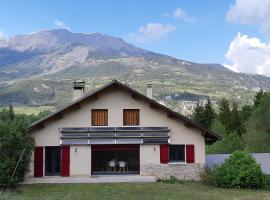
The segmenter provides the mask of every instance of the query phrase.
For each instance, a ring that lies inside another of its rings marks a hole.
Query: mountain
[[[223,97],[236,98],[242,102],[248,101],[254,95],[254,91],[261,87],[268,90],[270,87],[270,78],[258,75],[249,75],[241,73],[236,73],[218,64],[202,64],[181,60],[142,49],[127,43],[122,39],[98,33],[85,34],[81,33],[73,33],[69,31],[61,29],[55,30],[44,30],[29,34],[16,36],[5,40],[0,40],[0,105],[4,105],[12,102],[16,104],[33,105],[62,105],[70,101],[71,84],[72,80],[81,79],[86,80],[88,90],[94,89],[102,84],[115,78],[122,81],[126,80],[131,86],[144,93],[146,84],[151,81],[154,85],[155,98],[162,101],[166,101],[173,104],[181,100],[192,100],[209,96],[217,100]]]

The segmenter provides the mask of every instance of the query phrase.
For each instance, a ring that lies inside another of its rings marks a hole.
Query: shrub
[[[218,141],[215,143],[211,145],[206,146],[206,153],[209,154],[222,154],[220,153],[228,154],[232,153],[237,150],[243,150],[244,148],[244,144],[241,140],[241,139],[238,134],[234,133],[230,133],[232,134],[225,135],[225,136],[222,140]]]
[[[31,138],[28,126],[28,121],[25,116],[19,115],[18,116],[14,114],[12,107],[8,110],[4,109],[5,110],[0,111],[0,188],[6,188],[13,185],[19,181],[23,180],[24,176],[28,169],[31,156],[31,152],[33,147],[33,139]],[[18,166],[17,170],[13,178],[12,177],[13,172],[15,168],[21,154],[24,149],[25,149],[22,159]]]
[[[259,164],[258,165],[252,155],[243,151],[236,151],[221,165],[215,168],[212,173],[214,181],[213,181],[216,186],[224,188],[261,188],[265,186],[266,182],[266,177],[263,173]]]

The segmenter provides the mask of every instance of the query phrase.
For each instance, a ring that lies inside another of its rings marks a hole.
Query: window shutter
[[[91,115],[92,121],[92,126],[107,126],[108,124],[108,110],[106,109],[92,109],[92,117]]]
[[[140,110],[138,109],[124,109],[123,112],[123,125],[126,126],[133,126],[140,125]]]
[[[194,145],[188,144],[190,145],[186,145],[186,162],[189,163],[195,163],[195,149]]]
[[[163,163],[164,164],[169,162],[169,146],[166,144],[162,145],[160,145],[160,163]]]
[[[43,175],[43,147],[35,147],[34,154],[34,177],[42,177]]]
[[[61,149],[61,176],[69,176],[70,174],[70,146],[62,146]]]

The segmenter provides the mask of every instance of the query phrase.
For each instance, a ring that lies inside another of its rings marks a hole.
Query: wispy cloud
[[[54,19],[54,24],[59,27],[65,29],[70,30],[72,29],[68,26],[67,26],[65,22],[61,21],[56,19],[55,21]]]
[[[145,26],[141,26],[136,33],[130,33],[128,37],[137,42],[145,43],[149,43],[161,40],[162,39],[166,38],[167,35],[172,32],[176,29],[176,27],[170,24],[153,23],[149,23]]]
[[[165,13],[164,16],[167,17],[171,17],[177,20],[182,20],[180,21],[188,22],[192,23],[197,21],[197,18],[194,16],[192,16],[188,15],[186,11],[181,8],[176,8],[173,12],[169,13]]]

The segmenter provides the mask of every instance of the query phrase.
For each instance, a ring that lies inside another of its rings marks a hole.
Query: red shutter
[[[69,176],[70,174],[70,146],[62,146],[61,149],[61,176]]]
[[[43,175],[43,147],[35,147],[34,154],[34,177],[42,177]]]
[[[195,150],[194,145],[186,145],[186,162],[189,163],[195,163]]]
[[[160,163],[168,163],[169,161],[169,146],[166,144],[162,145],[160,145]]]

